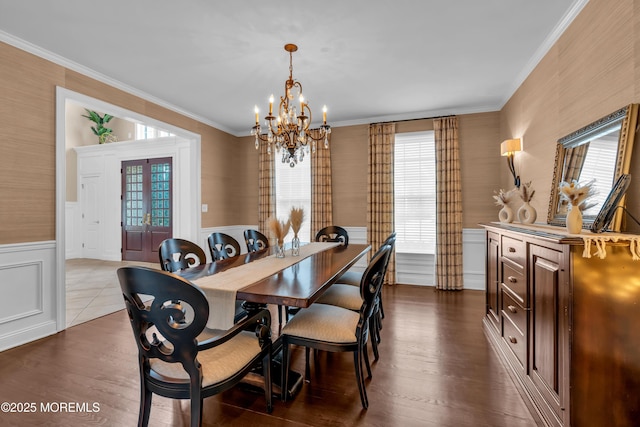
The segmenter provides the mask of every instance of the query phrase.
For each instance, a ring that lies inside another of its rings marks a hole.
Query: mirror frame
[[[566,215],[557,213],[560,197],[558,186],[562,179],[563,164],[567,148],[572,148],[587,140],[590,136],[600,132],[618,123],[621,124],[613,182],[611,184],[611,189],[622,174],[629,174],[630,164],[638,117],[638,104],[630,104],[574,132],[559,139],[556,148],[555,162],[548,211],[547,223],[556,226],[566,226]],[[609,230],[619,232],[622,220],[622,213],[617,210],[612,219]],[[590,229],[597,215],[584,215],[583,220],[583,229]],[[624,206],[626,197],[622,197],[616,206]]]

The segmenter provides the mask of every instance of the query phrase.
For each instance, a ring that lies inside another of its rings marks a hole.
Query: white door
[[[103,210],[102,201],[105,199],[102,197],[101,184],[102,177],[98,175],[96,176],[81,176],[81,207],[82,229],[82,254],[83,258],[87,258],[100,259],[101,220],[100,215]]]

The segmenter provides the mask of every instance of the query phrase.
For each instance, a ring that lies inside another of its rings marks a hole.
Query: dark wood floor
[[[488,345],[481,326],[485,295],[481,291],[437,292],[432,288],[401,285],[384,289],[385,317],[379,361],[373,367],[373,379],[367,384],[370,406],[366,412],[361,409],[351,354],[320,353],[317,361],[312,362],[312,382],[304,385],[294,400],[286,403],[276,400],[272,414],[266,414],[264,396],[238,387],[205,400],[203,426],[418,426],[458,427],[463,426],[535,426],[535,423],[498,357]],[[115,313],[68,329],[54,336],[0,353],[0,402],[35,403],[36,413],[0,413],[0,425],[21,426],[133,426],[137,423],[139,395],[137,353],[125,311]],[[176,426],[189,425],[188,403],[154,396],[150,426]],[[87,403],[92,410],[95,401],[98,411],[90,412],[79,406],[80,412],[61,411],[59,407],[68,402]],[[294,354],[293,367],[302,373],[305,353],[299,348]],[[50,412],[42,412],[41,403],[49,404]]]

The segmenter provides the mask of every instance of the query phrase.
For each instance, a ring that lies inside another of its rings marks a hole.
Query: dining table
[[[243,307],[250,315],[254,312],[265,308],[270,304],[277,306],[295,307],[303,309],[311,305],[345,272],[352,267],[372,248],[368,244],[354,244],[342,245],[335,243],[325,243],[313,242],[300,245],[300,256],[292,256],[290,250],[285,250],[285,259],[276,257],[276,248],[272,246],[262,250],[192,267],[176,273],[202,289],[210,305],[210,322],[206,327],[214,329],[226,329],[232,325],[236,299],[244,301]],[[278,395],[283,392],[280,383],[280,356],[281,350],[280,327],[272,328],[273,354],[272,377],[274,381],[274,394]],[[290,372],[289,383],[285,389],[289,397],[294,397],[302,383],[302,375],[296,372]],[[260,381],[249,381],[257,385]]]

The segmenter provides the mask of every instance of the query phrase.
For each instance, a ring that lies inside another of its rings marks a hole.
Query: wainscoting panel
[[[77,202],[65,202],[65,258],[70,259],[81,258],[82,256],[81,221],[81,215],[79,205]]]
[[[0,299],[5,304],[0,320],[0,351],[26,343],[52,334],[56,332],[56,302],[55,263],[55,241],[5,245],[0,245]]]
[[[463,229],[463,273],[464,289],[485,290],[485,268],[486,262],[485,229]]]
[[[435,286],[434,254],[396,253],[396,283],[403,284],[429,286]]]

